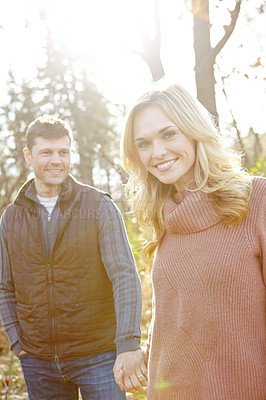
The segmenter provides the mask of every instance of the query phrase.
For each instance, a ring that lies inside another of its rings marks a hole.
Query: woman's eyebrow
[[[168,126],[167,126],[163,128],[158,131],[159,134],[164,133],[164,131],[165,131],[170,128],[176,128],[176,125],[170,125]]]

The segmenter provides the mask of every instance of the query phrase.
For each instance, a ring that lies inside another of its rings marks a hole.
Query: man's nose
[[[56,164],[62,163],[61,162],[61,158],[58,152],[54,152],[52,155],[51,159],[51,163]]]

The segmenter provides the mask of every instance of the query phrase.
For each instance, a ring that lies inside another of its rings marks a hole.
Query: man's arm
[[[142,305],[141,289],[140,282],[133,256],[128,240],[123,220],[120,212],[118,208],[108,196],[104,196],[100,204],[98,212],[98,236],[102,260],[109,278],[112,282],[117,323],[116,337],[117,353],[119,354],[128,351],[136,350],[140,349],[140,341],[141,335],[140,328]]]
[[[8,337],[10,344],[10,348],[17,356],[20,351],[18,327],[18,321],[16,307],[16,301],[15,292],[12,274],[8,252],[7,246],[6,233],[6,217],[5,212],[2,216],[0,224],[0,314],[3,327]]]
[[[117,363],[122,363],[123,365],[125,379],[130,379],[135,381],[138,373],[146,373],[146,367],[143,361],[140,345],[141,332],[140,327],[142,306],[141,287],[139,278],[131,249],[127,237],[125,226],[120,212],[118,208],[108,196],[104,196],[101,202],[99,209],[98,218],[99,242],[102,260],[109,278],[112,282],[117,323],[116,338],[115,342],[117,347]],[[142,388],[137,380],[136,384],[138,388]]]

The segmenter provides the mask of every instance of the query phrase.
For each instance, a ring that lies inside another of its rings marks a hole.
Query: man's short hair
[[[41,137],[45,139],[53,139],[60,138],[64,136],[68,137],[71,144],[72,136],[72,131],[68,123],[57,117],[48,115],[44,115],[37,118],[31,122],[27,129],[26,134],[27,144],[27,148],[31,151],[36,142],[35,142],[37,137]]]

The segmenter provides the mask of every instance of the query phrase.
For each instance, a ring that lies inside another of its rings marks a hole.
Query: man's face
[[[70,170],[70,139],[66,136],[54,139],[45,139],[41,137],[37,137],[34,145],[31,151],[24,149],[24,154],[26,162],[32,166],[35,177],[35,185],[37,194],[42,197],[55,197],[61,192],[61,188],[62,183],[69,174]]]

